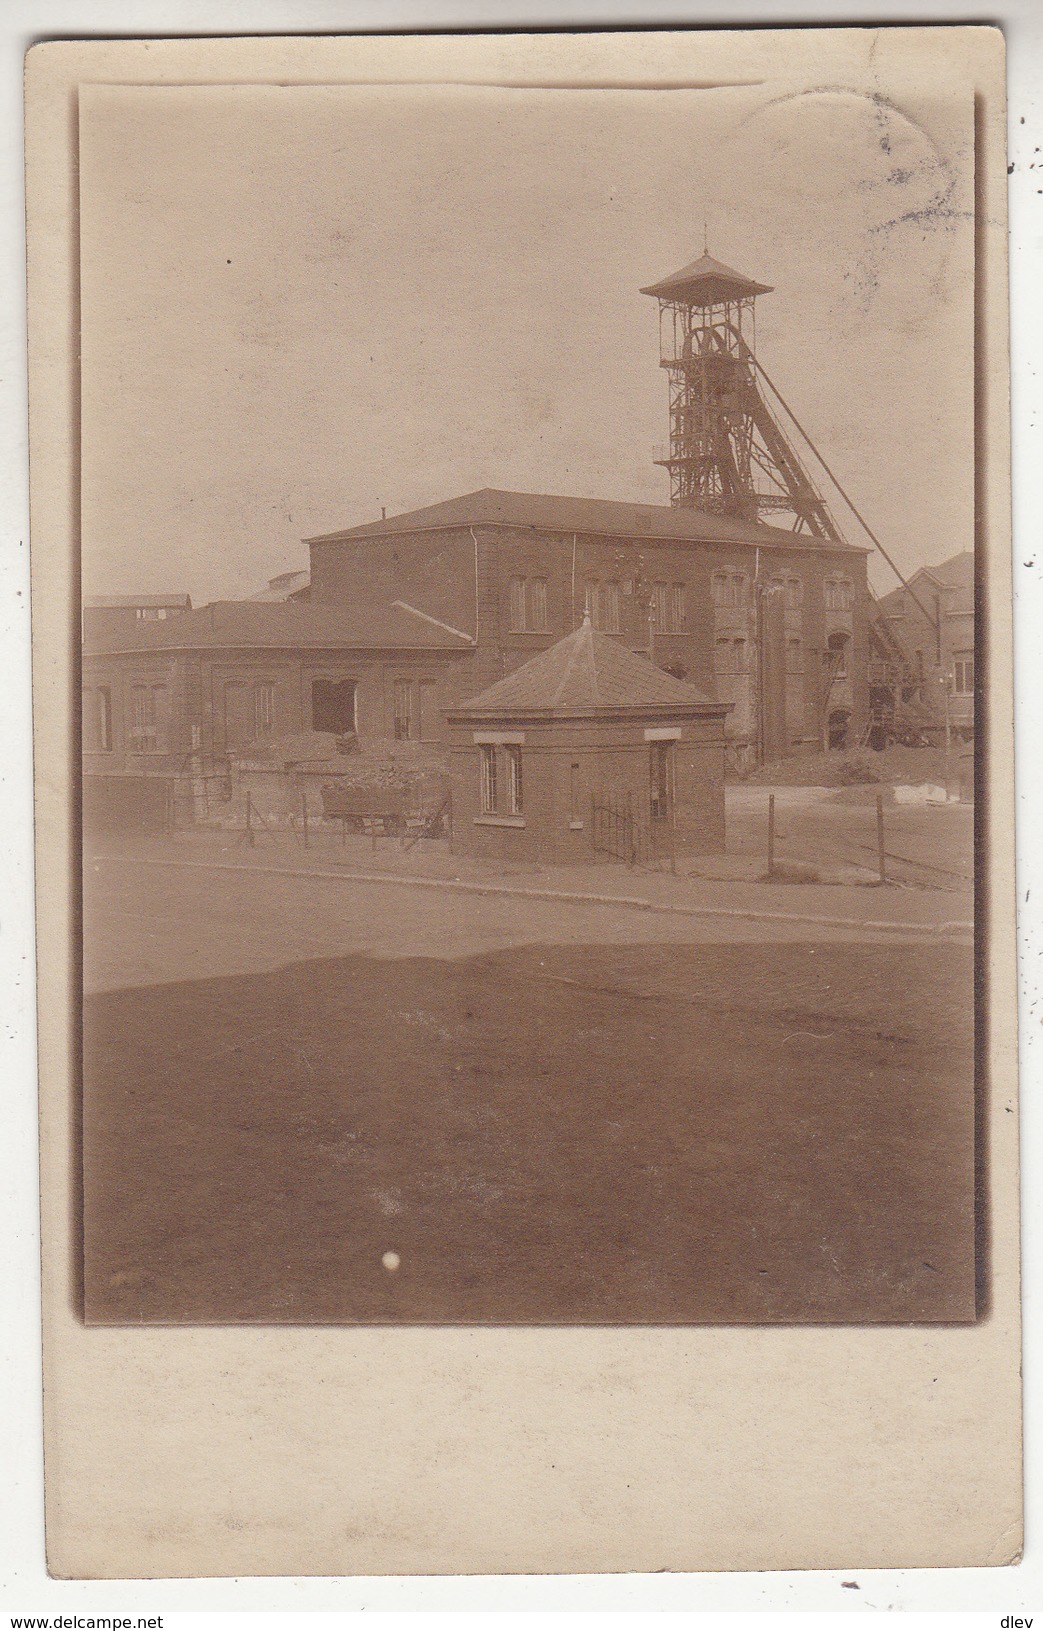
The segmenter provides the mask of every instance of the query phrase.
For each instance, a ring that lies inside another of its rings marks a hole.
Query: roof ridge
[[[585,628],[589,628],[589,624],[585,624],[573,632],[571,645],[567,652],[567,659],[563,671],[553,695],[553,705],[557,706],[561,701],[563,696],[579,662],[585,643],[591,646],[592,642],[584,642],[582,637]],[[547,649],[553,651],[553,646]]]

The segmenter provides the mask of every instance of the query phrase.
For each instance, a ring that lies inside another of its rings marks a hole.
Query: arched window
[[[747,605],[748,589],[748,578],[745,573],[734,569],[718,569],[712,575],[711,585],[714,604],[718,607],[741,607]]]
[[[849,675],[848,661],[850,638],[845,632],[834,632],[828,637],[826,658],[833,678],[840,681],[846,680]]]
[[[847,611],[852,608],[854,599],[854,586],[849,578],[837,575],[826,577],[824,584],[825,606],[827,610],[838,611]]]

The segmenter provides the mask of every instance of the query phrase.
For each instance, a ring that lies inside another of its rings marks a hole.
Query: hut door
[[[667,824],[671,821],[674,786],[674,743],[670,741],[658,741],[650,744],[650,784],[651,818],[654,825]]]

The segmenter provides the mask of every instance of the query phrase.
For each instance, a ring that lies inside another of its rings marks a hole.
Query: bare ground
[[[452,896],[418,903],[406,887],[128,866],[89,877],[86,937],[109,970],[85,1012],[85,1288],[87,1318],[101,1322],[181,1321],[610,1323],[918,1321],[973,1318],[973,1112],[970,948],[952,944],[870,944],[857,939],[759,940],[634,913]]]

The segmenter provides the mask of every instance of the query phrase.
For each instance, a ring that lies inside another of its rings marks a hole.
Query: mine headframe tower
[[[772,290],[706,255],[640,292],[658,299],[660,316],[660,360],[669,377],[670,444],[656,449],[654,461],[669,470],[672,504],[755,521],[764,516],[778,526],[789,516],[793,530],[824,538],[841,539],[838,526],[769,404],[761,383],[771,386],[755,355],[755,299]]]

